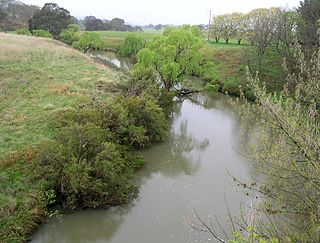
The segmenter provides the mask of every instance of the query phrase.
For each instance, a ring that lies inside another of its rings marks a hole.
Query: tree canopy
[[[137,65],[141,67],[149,68],[151,67],[158,75],[164,88],[169,91],[185,77],[188,75],[192,75],[201,74],[202,70],[202,66],[204,63],[204,59],[202,55],[199,51],[203,44],[203,40],[200,35],[201,31],[197,31],[197,27],[186,26],[182,28],[172,29],[165,29],[163,36],[159,37],[148,43],[147,47],[141,50],[137,55],[138,59]]]
[[[54,38],[58,38],[61,32],[68,27],[68,25],[73,23],[73,19],[69,11],[65,9],[58,6],[57,4],[53,3],[46,3],[42,9],[34,14],[32,18],[29,21],[29,29],[31,30],[35,30],[42,29],[47,31],[51,33],[52,34]]]

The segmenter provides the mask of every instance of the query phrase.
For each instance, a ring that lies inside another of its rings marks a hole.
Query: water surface
[[[211,236],[205,233],[193,230],[190,226],[190,222],[197,222],[194,215],[194,210],[208,222],[212,221],[217,232],[223,236],[215,220],[228,232],[230,228],[226,206],[226,201],[232,215],[238,215],[241,203],[247,200],[234,184],[229,173],[245,180],[249,178],[250,172],[250,163],[236,151],[243,140],[240,131],[250,124],[235,115],[227,101],[227,97],[221,94],[203,94],[195,95],[181,102],[177,102],[176,111],[172,119],[171,131],[170,136],[166,142],[155,145],[142,153],[147,162],[145,168],[138,172],[136,179],[140,187],[139,197],[129,204],[105,210],[90,210],[64,215],[51,219],[45,224],[33,235],[32,242],[58,242],[62,243],[91,242],[99,243],[104,242],[120,243],[167,242],[216,242]]]

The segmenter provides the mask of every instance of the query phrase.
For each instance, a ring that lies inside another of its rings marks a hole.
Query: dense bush
[[[103,49],[105,45],[104,41],[102,39],[99,34],[91,32],[87,32],[83,33],[79,40],[79,41],[74,42],[73,46],[78,49],[82,50],[91,49],[96,50]]]
[[[16,32],[15,30],[16,34],[21,35],[31,36],[32,35],[30,31],[28,29],[24,28],[20,29],[17,29]]]
[[[47,31],[43,30],[33,30],[32,33],[33,36],[48,38],[53,38],[52,34]]]
[[[127,35],[120,49],[120,53],[125,56],[129,56],[136,55],[139,51],[145,47],[145,40],[140,36],[138,36],[134,34]]]
[[[46,190],[54,190],[57,202],[61,203],[65,209],[72,210],[79,208],[92,208],[123,203],[128,201],[137,191],[130,181],[133,171],[143,165],[144,161],[132,153],[134,149],[141,148],[153,142],[158,142],[164,140],[168,127],[167,122],[161,109],[155,100],[141,96],[119,97],[113,102],[85,106],[78,110],[63,111],[56,114],[52,124],[56,131],[54,140],[42,145],[34,161],[36,168],[40,172],[37,179],[46,181]]]
[[[69,45],[71,45],[75,42],[79,40],[80,38],[79,26],[74,24],[70,24],[67,29],[63,30],[61,34],[60,35],[60,40],[65,43]]]

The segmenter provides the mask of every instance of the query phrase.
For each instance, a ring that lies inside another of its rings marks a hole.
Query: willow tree
[[[148,43],[147,47],[143,49],[138,53],[137,58],[138,58],[137,67],[142,68],[152,68],[159,78],[161,85],[165,90],[169,91],[184,78],[189,75],[201,75],[205,61],[202,54],[199,51],[203,44],[203,37],[202,32],[197,29],[197,27],[184,26],[183,28],[171,29],[164,30],[163,36],[159,37]]]

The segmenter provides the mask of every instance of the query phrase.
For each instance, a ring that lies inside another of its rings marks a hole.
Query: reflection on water
[[[112,63],[119,68],[124,70],[126,71],[131,70],[134,64],[133,58],[121,56],[113,52],[107,51],[97,51],[93,53],[98,57],[108,61]]]
[[[142,153],[148,163],[145,168],[137,173],[136,181],[140,186],[139,196],[130,204],[106,210],[85,211],[50,219],[48,223],[42,226],[38,232],[34,234],[32,242],[112,242],[116,243],[131,242],[135,243],[150,242],[214,242],[208,234],[193,231],[187,222],[193,215],[193,209],[206,219],[212,219],[217,231],[222,235],[215,221],[215,217],[224,229],[229,232],[228,214],[225,204],[225,198],[228,202],[228,206],[232,215],[237,215],[241,201],[246,201],[243,195],[234,188],[229,173],[243,179],[248,180],[250,171],[250,162],[238,154],[234,148],[240,149],[240,145],[243,141],[240,137],[242,124],[247,122],[232,114],[232,108],[227,102],[226,97],[220,94],[209,95],[203,94],[197,94],[188,99],[177,103],[176,111],[172,120],[171,135],[166,142],[156,145]]]

